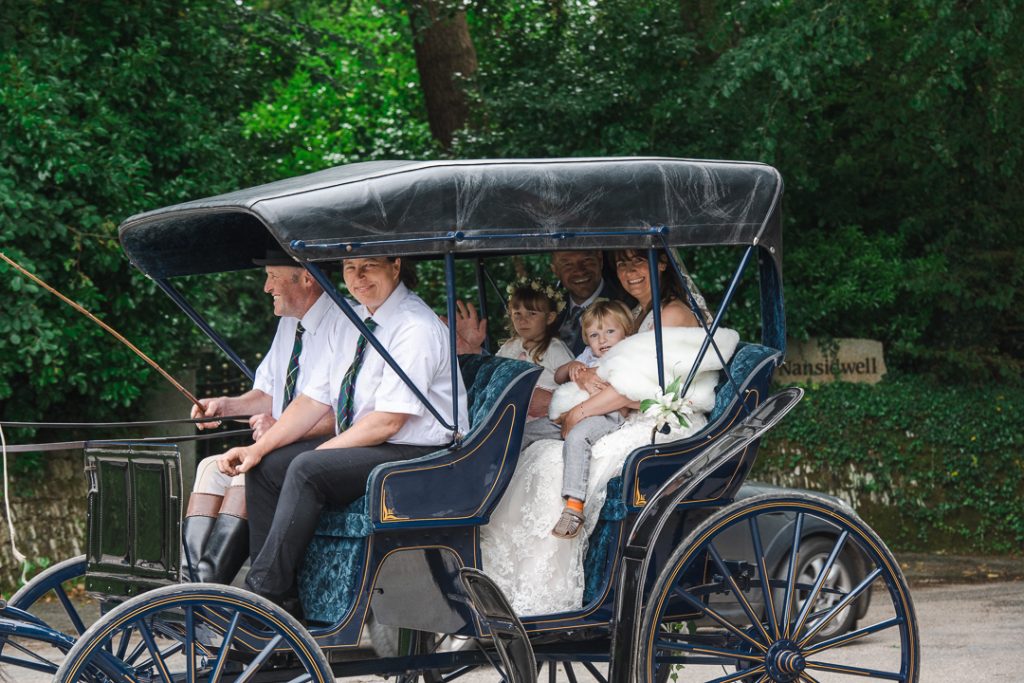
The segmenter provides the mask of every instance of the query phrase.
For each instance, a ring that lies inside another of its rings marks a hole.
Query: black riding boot
[[[192,581],[198,564],[203,553],[206,542],[213,529],[222,501],[222,497],[209,494],[201,494],[193,493],[190,497],[187,512],[182,524],[181,581]]]
[[[203,582],[230,584],[248,557],[249,551],[249,533],[247,519],[245,489],[244,485],[232,485],[226,489],[216,522],[204,548],[198,567],[198,579]]]
[[[181,576],[182,581],[191,581],[195,573],[208,537],[214,527],[216,518],[203,516],[193,516],[184,518],[182,526],[182,540],[184,548],[181,560],[182,571]]]
[[[248,548],[249,542],[247,520],[233,515],[221,513],[217,518],[206,544],[197,568],[197,579],[202,582],[230,584],[248,557]]]

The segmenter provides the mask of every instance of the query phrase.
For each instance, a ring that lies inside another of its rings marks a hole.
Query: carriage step
[[[475,612],[483,624],[490,630],[494,644],[505,670],[505,683],[536,683],[537,671],[535,656],[525,629],[498,586],[481,571],[471,568],[462,568],[460,572],[460,578]]]

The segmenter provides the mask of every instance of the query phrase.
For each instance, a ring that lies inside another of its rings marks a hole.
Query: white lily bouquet
[[[689,417],[693,415],[693,409],[690,403],[681,396],[682,382],[683,377],[677,377],[666,387],[664,392],[660,392],[652,399],[645,399],[640,402],[640,409],[643,414],[655,420],[655,430],[663,431],[666,426],[677,429],[689,427]]]

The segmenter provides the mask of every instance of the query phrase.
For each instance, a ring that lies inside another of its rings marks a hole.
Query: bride
[[[570,540],[550,535],[561,514],[564,502],[561,495],[562,442],[544,439],[533,444],[521,454],[513,479],[481,534],[482,568],[502,589],[518,615],[550,614],[581,609],[584,589],[584,560],[589,536],[597,523],[609,480],[618,475],[628,454],[637,447],[650,443],[655,419],[634,410],[621,428],[599,440],[593,447],[585,503],[583,533]],[[616,271],[623,288],[639,302],[633,311],[636,334],[615,345],[601,360],[599,366],[577,380],[590,394],[580,411],[570,410],[562,416],[568,432],[578,420],[574,415],[608,413],[660,394],[655,357],[653,302],[646,253],[629,250],[614,252]],[[665,375],[666,385],[680,375],[685,379],[705,336],[674,278],[666,276],[667,260],[663,254],[658,264]],[[685,398],[688,425],[675,427],[667,434],[657,433],[657,442],[674,441],[699,431],[706,423],[706,413],[713,407],[715,387],[721,365],[716,354],[707,354]],[[730,358],[739,338],[734,331],[722,329],[714,336],[724,358]],[[710,321],[710,313],[687,275],[689,291],[694,294],[706,323]]]

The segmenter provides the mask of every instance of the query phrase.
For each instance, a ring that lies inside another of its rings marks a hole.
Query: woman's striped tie
[[[367,338],[363,335],[359,335],[353,360],[345,374],[342,381],[338,399],[336,417],[338,434],[344,431],[352,425],[355,387],[357,375],[362,364],[367,344]],[[363,321],[371,332],[376,329],[378,325],[370,316]]]

